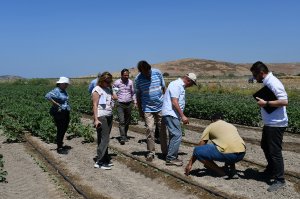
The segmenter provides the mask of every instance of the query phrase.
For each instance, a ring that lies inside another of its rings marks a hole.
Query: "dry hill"
[[[213,61],[213,60],[198,59],[186,58],[188,59],[183,59],[156,64],[152,64],[153,67],[160,69],[163,73],[167,73],[171,76],[180,76],[189,72],[194,72],[196,75],[201,76],[244,76],[251,75],[249,69],[251,66],[251,64],[238,64],[226,62]],[[296,75],[300,73],[300,63],[267,63],[270,70],[278,74],[279,73],[287,75]],[[138,72],[136,67],[130,69],[131,71],[131,75],[135,76]]]

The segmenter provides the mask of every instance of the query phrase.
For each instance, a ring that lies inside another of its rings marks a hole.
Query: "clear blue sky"
[[[39,77],[56,77],[63,76],[74,77],[93,74],[106,70],[113,72],[118,71],[125,67],[135,67],[137,62],[143,59],[152,64],[185,58],[198,58],[239,63],[251,63],[257,60],[261,60],[265,62],[300,62],[300,0],[294,0],[193,0],[61,0],[0,0],[0,75],[17,75],[28,78]]]

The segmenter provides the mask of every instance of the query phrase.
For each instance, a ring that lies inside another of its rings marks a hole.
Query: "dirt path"
[[[299,181],[296,182],[287,180],[287,186],[275,193],[270,193],[266,191],[268,184],[259,175],[259,169],[248,164],[242,163],[237,164],[239,179],[233,179],[229,180],[223,177],[218,177],[204,168],[202,164],[196,161],[190,176],[186,177],[183,173],[184,167],[174,167],[166,166],[164,160],[160,159],[160,146],[156,144],[157,156],[151,164],[158,169],[153,169],[149,164],[136,161],[135,159],[144,160],[144,156],[146,152],[145,134],[143,134],[131,131],[127,134],[132,137],[126,145],[120,145],[116,138],[120,135],[117,127],[113,127],[111,134],[110,146],[115,150],[110,149],[114,165],[112,170],[108,171],[93,168],[96,151],[96,143],[82,144],[82,138],[77,138],[65,141],[66,144],[72,146],[72,149],[68,151],[68,154],[62,155],[56,153],[56,145],[45,143],[38,138],[34,137],[30,137],[30,141],[42,152],[83,191],[91,198],[185,198],[215,198],[217,197],[200,191],[200,188],[183,183],[179,179],[184,179],[189,180],[202,187],[210,188],[231,198],[273,198],[277,199],[294,198],[300,198]],[[28,154],[24,144],[1,144],[0,151],[4,156],[5,162],[5,169],[9,172],[8,180],[9,184],[0,184],[0,198],[66,198],[50,180],[48,174],[43,171]],[[284,151],[286,170],[293,172],[299,173],[300,157],[299,153],[288,151]],[[247,143],[247,153],[246,157],[259,163],[265,164],[265,160],[262,152],[259,146]],[[186,164],[193,150],[192,146],[185,145],[181,145],[180,150],[179,157]],[[185,139],[197,141],[200,135],[197,131],[188,131]],[[176,174],[179,178],[175,179],[160,170]],[[92,121],[88,119],[81,120],[86,124]],[[286,138],[298,142],[298,137],[292,138]],[[121,154],[124,152],[136,159]],[[137,128],[144,128],[142,122]],[[254,138],[258,138],[259,134],[256,132]],[[5,138],[0,137],[1,143]]]
[[[4,168],[8,173],[7,179],[7,183],[0,183],[0,198],[7,199],[29,199],[34,198],[52,199],[54,198],[59,199],[68,198],[58,188],[49,177],[48,173],[44,172],[42,168],[38,166],[36,162],[28,152],[26,148],[23,143],[10,143],[12,144],[3,143],[6,139],[2,136],[0,136],[0,153],[3,154],[5,163],[4,164]]]

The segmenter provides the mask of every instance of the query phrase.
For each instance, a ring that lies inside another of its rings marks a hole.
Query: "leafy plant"
[[[3,170],[4,164],[3,156],[4,155],[0,154],[0,182],[5,182],[6,181],[6,177],[8,173],[6,172],[8,171]]]

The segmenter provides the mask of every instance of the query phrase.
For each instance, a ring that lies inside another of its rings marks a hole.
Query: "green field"
[[[20,141],[25,131],[29,131],[34,135],[40,137],[47,142],[54,142],[56,134],[56,129],[49,114],[50,103],[44,97],[46,93],[55,87],[54,81],[45,79],[33,79],[31,80],[22,80],[11,83],[0,83],[0,89],[1,93],[0,100],[0,124],[9,142]],[[208,120],[212,114],[216,112],[221,112],[225,115],[225,119],[229,122],[237,124],[252,126],[262,126],[259,108],[251,95],[262,86],[259,84],[249,84],[242,80],[236,81],[223,80],[219,81],[206,80],[200,81],[197,87],[193,87],[187,91],[187,100],[185,114],[190,117]],[[94,131],[93,127],[82,125],[80,119],[83,113],[91,114],[91,99],[87,89],[89,80],[72,81],[73,83],[68,89],[72,109],[71,116],[71,122],[69,130],[69,137],[74,137],[79,136],[84,137],[87,142],[93,141],[92,135]],[[288,131],[295,133],[300,133],[300,97],[298,87],[294,88],[294,80],[292,86],[286,85],[289,96],[289,105],[287,108],[289,119],[289,124]],[[139,119],[136,109],[133,113],[132,123],[136,123]]]

